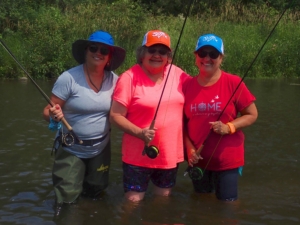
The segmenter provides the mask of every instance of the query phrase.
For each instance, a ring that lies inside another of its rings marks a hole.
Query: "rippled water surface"
[[[246,163],[243,174],[239,182],[239,201],[232,203],[225,203],[216,200],[214,195],[200,195],[194,193],[189,178],[182,176],[187,164],[181,164],[178,175],[177,184],[170,198],[160,198],[152,196],[151,192],[147,193],[145,200],[138,204],[133,204],[123,201],[121,158],[120,154],[121,134],[117,129],[113,129],[113,151],[110,178],[110,184],[105,194],[98,199],[82,199],[76,204],[64,208],[59,217],[54,217],[54,195],[51,179],[51,172],[53,157],[50,155],[54,133],[48,130],[47,124],[42,118],[42,109],[47,104],[45,100],[31,82],[11,81],[0,81],[1,118],[0,125],[0,224],[41,224],[45,225],[62,224],[94,225],[98,224],[185,225],[199,224],[258,225],[266,224],[275,225],[287,224],[291,225],[300,223],[300,189],[299,172],[300,142],[300,85],[300,81],[251,80],[245,82],[257,98],[256,102],[259,112],[259,118],[253,126],[245,129],[246,139]],[[40,86],[49,96],[52,86],[52,82],[41,82]]]

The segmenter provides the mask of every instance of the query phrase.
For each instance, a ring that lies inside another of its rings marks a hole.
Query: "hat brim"
[[[113,48],[113,53],[112,53],[110,61],[109,66],[106,67],[106,69],[112,71],[118,68],[123,63],[125,59],[126,53],[125,49],[122,48],[118,46],[108,45],[109,46],[112,48]],[[85,54],[86,48],[91,41],[85,40],[76,40],[72,45],[72,54],[74,58],[79,64],[83,64],[85,61]],[[101,43],[102,42],[95,42],[97,43]],[[104,43],[103,44],[107,45],[108,44]]]
[[[212,47],[218,51],[219,53],[223,55],[225,53],[223,53],[216,47],[212,45],[206,44],[204,45],[198,46],[198,47],[194,52],[194,53],[198,53],[196,52],[200,50],[198,49],[201,49],[203,47]]]
[[[165,43],[157,42],[152,42],[154,43],[151,42],[146,44],[143,46],[150,47],[154,45],[162,45],[166,46],[169,50],[171,50],[170,46],[166,45]]]

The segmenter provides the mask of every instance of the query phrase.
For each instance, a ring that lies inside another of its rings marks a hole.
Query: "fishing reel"
[[[186,172],[188,173],[189,177],[193,180],[201,180],[203,176],[203,172],[201,168],[197,167],[189,167]]]
[[[75,140],[74,136],[70,133],[65,133],[67,134],[62,134],[62,143],[67,146],[71,146],[74,145],[75,141]]]
[[[145,155],[146,154],[149,158],[154,159],[158,156],[159,152],[159,150],[156,146],[152,145],[148,146],[146,144],[142,153],[142,155]]]

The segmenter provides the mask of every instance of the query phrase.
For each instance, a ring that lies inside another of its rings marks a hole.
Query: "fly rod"
[[[188,8],[183,25],[177,42],[172,59],[170,65],[166,78],[166,80],[163,87],[162,92],[159,99],[157,107],[155,112],[154,117],[150,125],[150,129],[154,129],[155,123],[155,122],[160,105],[164,92],[169,76],[173,63],[178,47],[182,36],[187,19],[193,2],[193,0],[190,0]],[[152,145],[149,146],[149,143],[145,143],[145,146],[142,153],[144,155],[146,154],[148,157],[153,159],[157,157],[159,153],[159,149],[156,146]]]
[[[280,21],[285,13],[287,9],[285,9],[275,24],[273,28],[270,32],[263,44],[254,58],[246,71],[244,75],[238,84],[228,101],[218,117],[217,120],[218,121],[221,117],[225,110],[229,104],[231,100],[237,91],[239,87],[248,74],[248,73],[250,69],[253,65],[257,59],[259,55],[270,38]],[[203,172],[200,168],[196,167],[198,168],[192,169],[195,167],[188,166],[184,173],[184,175],[185,177],[188,173],[190,176],[199,176],[199,180],[202,178]],[[199,156],[205,144],[212,132],[212,130],[210,130],[206,138],[201,146],[196,150],[196,154]],[[210,158],[211,159],[214,153],[215,152],[213,152]],[[209,163],[210,159],[208,162]],[[207,167],[208,163],[206,166]]]
[[[4,43],[2,39],[0,39],[1,44],[4,48],[14,60],[20,67],[25,73],[39,91],[49,104],[53,107],[54,105],[52,101],[50,99],[45,93],[34,80],[25,69],[19,62],[14,55],[9,49],[5,43]],[[62,122],[66,127],[71,135],[72,136],[76,139],[77,139],[80,144],[82,143],[82,140],[80,140],[64,117],[61,120]]]

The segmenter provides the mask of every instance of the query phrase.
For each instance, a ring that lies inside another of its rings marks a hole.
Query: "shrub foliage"
[[[71,44],[78,39],[86,39],[93,31],[101,29],[110,32],[113,36],[117,45],[124,47],[127,51],[126,61],[116,72],[121,73],[135,63],[135,49],[141,44],[143,36],[149,29],[160,29],[166,32],[171,36],[173,49],[176,46],[186,13],[190,1],[180,0],[108,0],[104,1],[88,0],[0,0],[0,37],[10,49],[18,60],[34,78],[46,79],[56,78],[61,72],[77,64],[71,54]],[[194,58],[193,51],[198,37],[205,33],[215,33],[223,38],[225,46],[225,59],[222,66],[224,70],[235,74],[244,75],[249,66],[281,15],[286,10],[284,15],[253,66],[249,72],[249,77],[268,77],[272,78],[293,77],[298,77],[300,71],[296,66],[300,59],[299,46],[300,33],[299,29],[300,13],[300,1],[291,0],[194,0],[174,62],[192,75],[196,75],[198,71],[194,64]],[[19,67],[0,45],[0,78],[16,78],[24,74]]]

